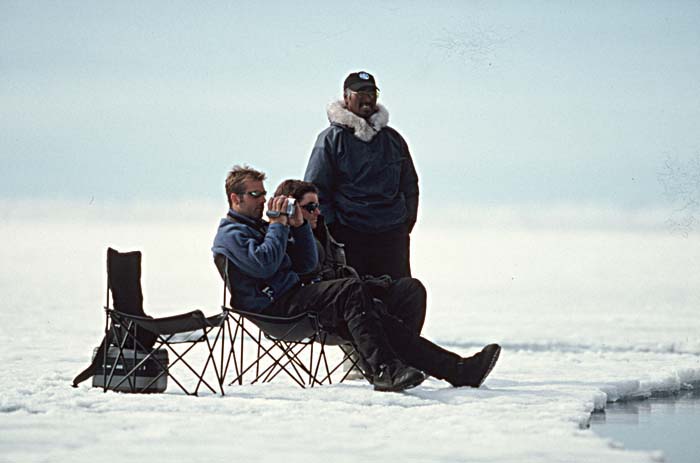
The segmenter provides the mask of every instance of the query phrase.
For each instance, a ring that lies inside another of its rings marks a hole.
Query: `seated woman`
[[[321,214],[317,188],[312,183],[293,179],[284,180],[277,188],[273,196],[286,196],[294,198],[304,217],[311,225],[316,242],[319,260],[318,266],[314,271],[301,276],[303,283],[351,277],[360,278],[370,287],[373,297],[381,301],[388,313],[398,318],[414,332],[420,334],[425,320],[427,295],[425,287],[418,279],[407,277],[394,280],[388,275],[377,276],[367,275],[360,276],[353,267],[347,266],[343,244],[336,241],[330,233]]]

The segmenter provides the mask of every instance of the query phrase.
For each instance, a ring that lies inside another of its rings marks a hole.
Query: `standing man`
[[[330,103],[326,109],[330,126],[319,134],[308,163],[304,179],[318,186],[322,212],[333,236],[345,245],[348,264],[356,269],[360,275],[389,275],[393,278],[410,277],[410,234],[416,221],[419,195],[417,175],[406,142],[397,131],[388,126],[389,114],[385,107],[377,103],[378,90],[374,77],[369,73],[363,71],[350,74],[344,81],[343,99]]]

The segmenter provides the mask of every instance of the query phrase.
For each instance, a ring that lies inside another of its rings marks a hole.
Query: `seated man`
[[[302,285],[299,275],[312,271],[318,263],[318,255],[311,228],[297,207],[289,217],[286,213],[288,198],[281,196],[272,198],[267,202],[269,223],[262,220],[266,193],[263,186],[264,174],[249,168],[236,166],[229,172],[226,181],[226,192],[230,208],[226,218],[221,220],[212,249],[213,253],[225,255],[232,264],[233,282],[232,305],[248,311],[277,316],[291,316],[307,312],[316,312],[324,326],[341,328],[349,333],[360,356],[369,368],[374,389],[380,391],[400,391],[419,385],[425,378],[425,373],[448,382],[456,387],[464,386],[479,387],[494,366],[500,352],[500,345],[489,344],[472,357],[465,358],[441,348],[411,330],[399,319],[379,309],[375,303],[367,285],[356,278],[335,279]]]

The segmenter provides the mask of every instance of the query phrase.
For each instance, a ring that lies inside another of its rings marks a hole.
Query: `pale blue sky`
[[[268,190],[285,177],[301,177],[316,135],[327,126],[325,104],[339,96],[346,73],[363,69],[375,74],[392,124],[409,142],[420,177],[424,206],[457,199],[472,203],[567,202],[639,208],[664,202],[658,176],[668,155],[686,158],[700,152],[700,1],[503,2],[381,2],[33,2],[0,0],[0,198],[66,198],[80,201],[161,200],[172,198],[224,198],[222,180],[233,163],[248,163],[269,173]]]

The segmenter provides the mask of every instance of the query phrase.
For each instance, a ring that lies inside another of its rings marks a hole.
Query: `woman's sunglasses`
[[[300,205],[300,207],[306,210],[307,212],[312,213],[321,206],[319,205],[321,204],[314,202],[312,202],[304,205]]]

